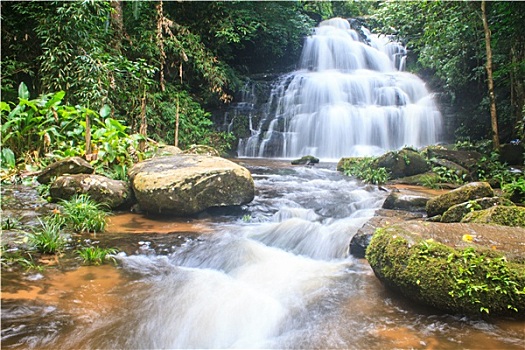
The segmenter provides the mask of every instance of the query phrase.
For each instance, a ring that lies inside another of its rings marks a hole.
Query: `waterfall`
[[[439,142],[441,130],[441,114],[423,81],[416,76],[404,71],[407,50],[399,43],[391,41],[388,37],[371,34],[369,30],[363,27],[357,32],[346,19],[334,18],[320,23],[313,34],[306,39],[300,61],[298,70],[280,77],[275,83],[265,110],[258,127],[251,136],[239,141],[238,154],[242,157],[263,157],[294,158],[309,154],[324,159],[338,159],[345,156],[365,156],[376,155],[406,146],[421,147]]]

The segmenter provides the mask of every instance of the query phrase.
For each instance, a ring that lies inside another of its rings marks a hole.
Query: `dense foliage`
[[[314,24],[306,14],[301,3],[281,2],[127,2],[121,1],[37,2],[2,2],[2,75],[3,123],[20,123],[20,118],[29,119],[32,124],[16,131],[25,135],[18,141],[18,135],[7,136],[15,129],[3,128],[3,134],[16,159],[23,159],[29,149],[11,143],[20,142],[30,145],[29,141],[44,142],[45,131],[30,128],[50,125],[52,118],[59,119],[58,124],[69,124],[61,110],[75,108],[74,117],[104,108],[108,116],[128,126],[130,135],[140,133],[145,138],[177,144],[183,148],[195,143],[203,143],[227,150],[233,140],[231,136],[214,131],[211,115],[203,106],[216,106],[231,100],[231,92],[237,88],[241,71],[250,72],[261,62],[266,62],[266,68],[292,54],[298,55],[303,37]],[[30,94],[44,100],[55,98],[32,112],[33,106],[25,102]],[[46,135],[66,138],[65,130],[55,127],[56,135]],[[24,96],[16,93],[21,82],[28,88]]]
[[[456,116],[450,130],[456,130],[456,137],[473,139],[490,138],[489,101],[487,86],[484,82],[487,78],[484,32],[481,16],[480,2],[411,1],[407,2],[385,1],[374,14],[378,31],[391,34],[404,41],[412,52],[413,57],[411,70],[424,75],[427,80],[431,80],[435,88],[442,91],[453,108],[453,112]],[[525,6],[519,2],[494,1],[486,3],[488,22],[491,38],[493,57],[495,92],[497,100],[498,120],[501,129],[500,138],[504,141],[524,137],[525,67],[525,37],[522,29],[525,22]]]
[[[440,95],[446,115],[451,115],[449,129],[456,131],[456,138],[489,139],[490,129],[484,32],[479,2],[409,1],[364,2],[360,1],[244,1],[214,2],[165,1],[32,1],[1,2],[2,36],[1,69],[2,91],[2,123],[11,125],[2,129],[3,143],[7,150],[1,154],[9,164],[31,158],[47,156],[60,157],[70,151],[65,147],[72,133],[86,139],[85,157],[95,151],[89,148],[89,120],[99,118],[99,128],[108,128],[107,117],[126,127],[125,132],[139,142],[138,148],[143,151],[146,140],[162,141],[185,148],[195,143],[209,144],[225,151],[235,144],[235,138],[215,128],[211,112],[230,102],[235,91],[239,89],[246,74],[289,71],[298,60],[303,39],[317,22],[334,16],[359,17],[376,32],[390,34],[406,43],[410,51],[409,69],[425,78]],[[495,90],[501,142],[524,137],[525,61],[525,43],[522,25],[525,21],[525,8],[521,3],[497,1],[486,4],[493,56]],[[18,89],[22,82],[27,88],[22,95]],[[99,138],[106,133],[101,131],[92,135]],[[121,150],[129,148],[128,144],[119,146]],[[68,145],[72,150],[79,145]]]

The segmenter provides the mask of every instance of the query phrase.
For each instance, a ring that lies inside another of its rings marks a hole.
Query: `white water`
[[[142,275],[146,282],[147,294],[132,303],[132,312],[125,325],[110,332],[118,337],[90,340],[93,347],[156,348],[278,348],[298,342],[297,335],[310,332],[318,326],[315,320],[316,309],[326,301],[331,289],[343,278],[347,278],[355,262],[347,255],[351,236],[371,217],[385,196],[376,190],[366,191],[355,182],[344,178],[333,170],[299,168],[289,174],[269,174],[256,177],[258,195],[248,208],[251,216],[250,223],[239,219],[232,223],[217,224],[217,233],[189,243],[169,256],[121,256],[120,260],[125,272]]]
[[[363,156],[376,155],[406,146],[420,147],[439,142],[442,122],[441,115],[423,81],[414,75],[403,71],[406,58],[406,49],[398,43],[391,42],[386,38],[371,34],[366,28],[361,28],[368,42],[364,43],[357,32],[351,28],[347,20],[336,18],[321,23],[316,29],[314,34],[306,39],[300,63],[300,69],[284,76],[277,82],[272,92],[266,113],[257,129],[249,139],[240,141],[238,152],[241,157],[269,157],[294,158],[309,154],[324,159],[338,159],[345,156]]]

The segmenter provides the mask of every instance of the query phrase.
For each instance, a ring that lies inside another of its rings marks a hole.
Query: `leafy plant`
[[[515,176],[511,173],[506,164],[499,162],[499,154],[496,152],[491,152],[488,156],[484,156],[479,160],[477,164],[478,168],[477,175],[478,179],[482,181],[494,181],[495,179],[497,185],[512,182]]]
[[[32,255],[28,252],[21,251],[17,249],[10,249],[5,245],[0,246],[0,265],[2,269],[7,269],[17,265],[27,270],[33,269],[34,270],[41,271],[45,268],[42,266],[37,264],[33,259]]]
[[[39,252],[47,254],[53,254],[60,253],[65,247],[67,242],[65,238],[61,232],[61,224],[53,220],[46,220],[41,223],[41,228],[33,232],[28,234],[28,240],[29,244],[35,247]]]
[[[61,202],[64,212],[56,217],[63,218],[64,225],[77,232],[103,232],[105,228],[107,213],[104,209],[103,205],[94,201],[86,194],[74,195],[71,199],[62,201]]]
[[[479,307],[480,312],[489,314],[491,305],[487,302],[487,295],[490,293],[519,296],[520,295],[525,295],[525,287],[518,285],[511,274],[507,264],[506,258],[502,256],[492,257],[476,251],[472,246],[463,250],[458,254],[451,253],[447,258],[447,262],[454,265],[454,272],[453,277],[455,281],[453,288],[449,293],[452,297],[469,299],[471,303]],[[518,313],[518,310],[513,304],[508,304],[507,308]]]
[[[115,263],[115,259],[107,256],[110,255],[114,255],[119,251],[115,248],[104,248],[92,246],[88,247],[83,247],[75,251],[82,259],[85,264],[92,265],[100,265],[104,263],[108,257]]]
[[[461,174],[452,169],[443,166],[432,167],[432,171],[438,175],[439,177],[439,182],[449,183],[456,184],[464,184],[466,180],[466,174]]]
[[[515,202],[520,202],[525,205],[525,177],[518,177],[514,179],[513,178],[512,182],[506,183],[502,185],[502,189],[506,197],[510,199]]]
[[[18,219],[14,218],[6,217],[8,218],[2,218],[1,225],[2,230],[11,230],[15,229],[20,226],[20,222]]]
[[[363,180],[365,182],[374,184],[381,185],[385,183],[390,179],[390,175],[386,169],[387,168],[381,167],[378,168],[373,165],[374,158],[370,157],[364,158],[346,159],[342,167],[344,174],[348,176],[354,176],[359,179]]]

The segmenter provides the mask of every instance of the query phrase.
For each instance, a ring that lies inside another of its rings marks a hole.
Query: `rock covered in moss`
[[[250,172],[245,168],[223,158],[201,155],[180,155],[155,158],[144,161],[134,165],[129,174],[133,190],[140,207],[143,211],[154,214],[170,214],[182,216],[195,214],[211,207],[242,205],[254,199],[254,183]]]
[[[475,223],[480,223],[500,225],[516,227],[525,227],[525,207],[511,206],[496,206],[483,210],[471,212],[464,217],[462,221],[466,223],[470,222]]]
[[[49,190],[51,198],[56,201],[60,199],[67,200],[77,194],[87,194],[95,202],[104,204],[113,209],[129,205],[131,205],[133,200],[133,195],[129,185],[126,181],[114,180],[101,175],[85,174],[75,174],[73,175],[66,175],[58,177],[51,185]]]
[[[494,197],[494,192],[491,186],[485,182],[473,182],[446,193],[430,199],[427,203],[426,206],[427,215],[430,217],[443,214],[446,210],[454,205],[485,197]]]
[[[525,259],[521,241],[525,234],[525,229],[471,224],[448,224],[421,222],[413,222],[390,226],[378,230],[368,246],[366,256],[375,274],[386,287],[390,288],[415,301],[445,311],[458,314],[525,317]],[[475,234],[484,230],[484,234]]]
[[[488,197],[484,198],[481,198],[458,204],[454,205],[447,210],[441,217],[441,222],[449,223],[452,222],[460,222],[468,214],[474,211],[486,209],[491,207],[500,205],[503,206],[514,206],[514,203],[507,199],[499,197]]]
[[[304,156],[298,159],[292,160],[291,163],[293,165],[300,165],[317,164],[319,163],[319,159],[313,156],[309,155],[305,156]]]
[[[386,168],[391,174],[391,178],[395,179],[410,176],[427,172],[430,168],[424,157],[414,150],[409,148],[405,148],[399,151],[389,152],[376,159],[373,164],[377,168]]]
[[[57,178],[60,176],[67,174],[90,174],[94,173],[94,169],[92,165],[81,157],[69,157],[55,162],[43,169],[37,177],[37,181],[42,184],[46,184],[50,183],[52,178]]]

